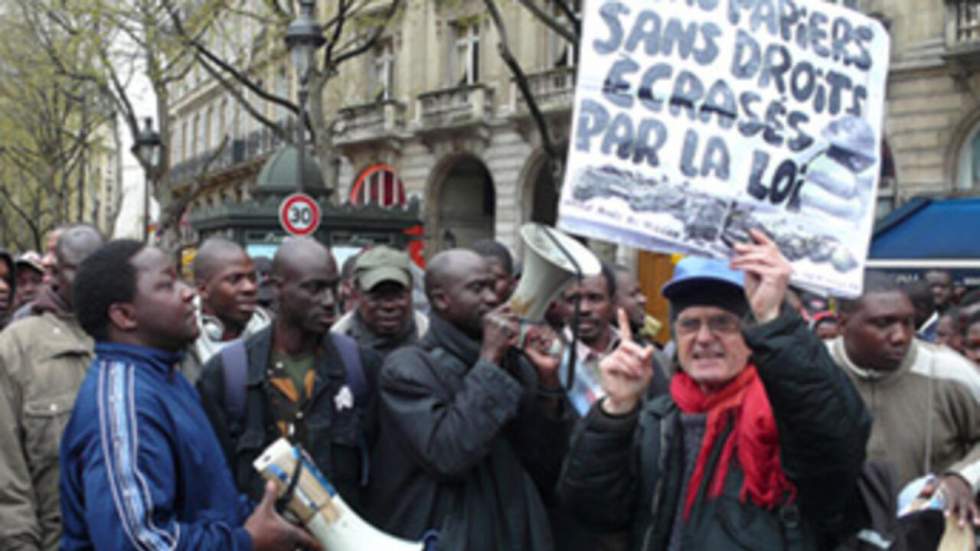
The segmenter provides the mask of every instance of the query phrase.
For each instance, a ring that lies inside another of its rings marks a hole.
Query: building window
[[[253,102],[251,104],[260,115],[266,115],[267,110],[263,107],[267,104],[257,93],[251,93]],[[259,120],[252,117],[253,130],[259,130],[264,126]],[[260,79],[255,80],[255,86],[257,89],[264,90],[264,81]]]
[[[220,144],[223,133],[224,121],[224,108],[222,106],[212,113],[211,118],[211,129],[210,148],[212,149],[217,148]]]
[[[289,82],[288,73],[285,66],[281,66],[277,72],[275,84],[275,94],[280,98],[288,101],[290,99],[289,94]],[[275,104],[275,122],[280,123],[284,123],[288,117],[289,113],[286,107],[279,104]]]
[[[211,140],[213,135],[213,130],[217,125],[217,121],[215,116],[213,107],[209,106],[206,111],[205,120],[202,130],[203,134],[202,147],[201,152],[206,152],[215,145]]]
[[[551,63],[550,67],[557,68],[574,67],[577,61],[576,52],[576,45],[552,30],[549,34],[549,50]],[[560,25],[570,29],[573,23],[569,21],[563,10],[555,6],[553,9],[554,16]],[[581,4],[580,0],[572,0],[569,4],[577,20],[581,23]]]
[[[480,54],[479,44],[480,40],[478,22],[464,25],[454,25],[455,33],[452,61],[450,65],[453,69],[453,84],[457,86],[467,86],[476,84],[480,79],[480,66],[479,62]]]
[[[223,103],[223,114],[222,129],[225,134],[231,134],[231,138],[237,138],[238,134],[235,122],[235,115],[234,111],[237,104],[236,100],[226,98]]]
[[[189,147],[190,139],[188,135],[188,123],[186,120],[182,122],[181,128],[180,151],[179,156],[181,161],[187,160],[189,156]]]
[[[200,115],[196,114],[193,119],[193,143],[191,151],[191,157],[197,156],[204,148],[204,133]]]
[[[170,145],[171,162],[174,163],[181,161],[181,150],[183,146],[183,137],[182,126],[179,121],[173,119],[172,126],[172,133]]]
[[[875,214],[875,220],[885,216],[897,207],[897,177],[893,154],[888,141],[883,138],[881,142],[881,162],[879,172],[879,183]]]
[[[372,83],[375,91],[374,97],[375,101],[386,101],[394,98],[394,81],[395,59],[392,42],[390,40],[383,43],[376,49],[373,67],[373,72],[374,82]]]

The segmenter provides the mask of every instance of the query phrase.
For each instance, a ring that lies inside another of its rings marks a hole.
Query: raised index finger
[[[617,308],[618,322],[620,337],[621,341],[627,341],[632,342],[633,340],[632,331],[629,324],[628,316],[623,308]]]

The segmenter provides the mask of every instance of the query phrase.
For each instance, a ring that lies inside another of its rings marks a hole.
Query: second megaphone
[[[428,547],[426,542],[413,542],[394,537],[375,528],[355,514],[300,447],[291,445],[286,439],[280,438],[266,449],[253,463],[254,468],[265,478],[276,483],[280,497],[286,492],[295,473],[299,473],[287,506],[327,551],[424,551]]]

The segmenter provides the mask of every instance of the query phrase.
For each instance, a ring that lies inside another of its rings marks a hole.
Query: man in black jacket
[[[279,311],[272,325],[247,338],[238,358],[230,344],[206,364],[198,386],[205,409],[219,438],[240,490],[255,498],[261,497],[263,482],[251,463],[281,435],[302,446],[351,507],[362,512],[368,473],[369,448],[375,436],[376,374],[381,362],[374,352],[358,347],[349,337],[328,333],[336,315],[337,268],[331,252],[312,238],[290,238],[283,243],[273,261],[271,278],[278,292]]]
[[[561,394],[557,376],[558,359],[546,355],[548,340],[532,335],[522,355],[516,348],[519,333],[516,318],[498,305],[499,299],[493,290],[494,278],[479,254],[458,249],[441,253],[430,261],[425,277],[426,292],[433,310],[429,332],[418,344],[397,350],[386,358],[380,378],[380,434],[374,456],[371,499],[374,522],[385,531],[416,540],[429,531],[437,531],[439,549],[478,551],[510,550],[539,551],[553,548],[548,520],[538,492],[553,488],[568,437],[561,419]]]
[[[860,521],[856,484],[871,423],[858,394],[802,320],[783,304],[791,268],[776,246],[762,233],[752,230],[753,244],[736,244],[732,263],[692,257],[681,261],[662,293],[670,302],[680,370],[671,380],[670,395],[640,403],[651,378],[650,348],[632,342],[624,313],[620,314],[620,330],[626,334],[617,350],[599,364],[606,396],[576,427],[559,487],[562,500],[585,520],[609,529],[632,528],[632,550],[830,549]]]

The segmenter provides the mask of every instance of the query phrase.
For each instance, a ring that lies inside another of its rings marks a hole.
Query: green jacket
[[[73,317],[47,312],[17,321],[0,333],[0,549],[11,551],[57,548],[61,533],[61,516],[59,500],[59,447],[63,430],[70,416],[77,392],[93,356],[93,342]]]

